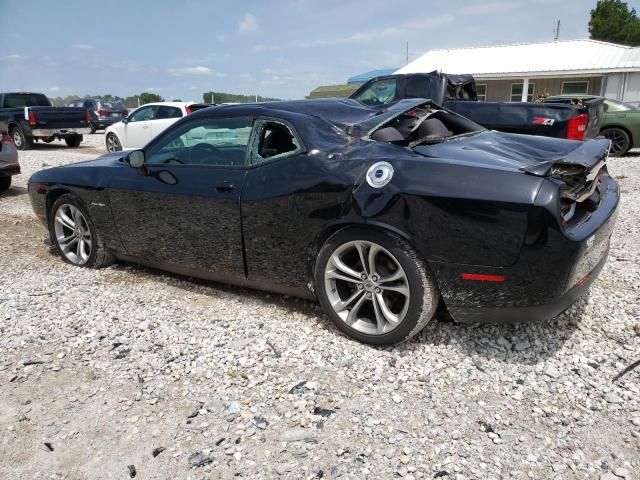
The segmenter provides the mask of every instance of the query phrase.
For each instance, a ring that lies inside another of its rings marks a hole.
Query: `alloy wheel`
[[[73,264],[82,265],[88,261],[92,252],[92,238],[90,229],[87,221],[84,215],[76,206],[69,204],[62,204],[56,211],[54,218],[54,229],[58,246],[62,255]]]
[[[13,133],[13,140],[14,144],[18,150],[22,145],[22,136],[18,130],[16,128]]]
[[[629,141],[628,137],[625,132],[618,129],[612,128],[613,129],[608,129],[604,132],[604,136],[611,141],[610,154],[616,156],[625,153],[628,149],[628,145]]]
[[[110,152],[116,152],[121,150],[120,144],[116,136],[112,134],[109,134],[106,139],[107,146],[107,150]]]
[[[407,275],[397,259],[387,250],[374,242],[359,240],[344,243],[332,253],[324,271],[325,287],[329,301],[336,314],[350,327],[362,333],[370,335],[383,335],[397,328],[403,321],[409,308],[410,290]]]

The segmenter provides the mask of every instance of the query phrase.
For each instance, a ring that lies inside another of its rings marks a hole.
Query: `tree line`
[[[100,95],[93,95],[87,94],[83,96],[75,95],[71,95],[63,97],[50,97],[52,104],[56,106],[64,106],[75,101],[82,100],[88,98],[97,98],[109,101],[119,101],[127,108],[131,109],[147,103],[166,101],[163,97],[157,94],[148,92],[144,92],[139,94],[126,97],[121,97],[117,95],[108,94]],[[203,93],[202,98],[205,103],[246,103],[272,101],[279,99],[261,96],[237,94],[210,91]],[[173,101],[183,101],[179,99],[173,99]]]

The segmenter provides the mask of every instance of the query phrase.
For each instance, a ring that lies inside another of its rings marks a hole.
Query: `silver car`
[[[5,132],[0,131],[0,192],[7,190],[11,184],[12,176],[20,173],[20,167],[18,161],[18,152],[10,136]]]

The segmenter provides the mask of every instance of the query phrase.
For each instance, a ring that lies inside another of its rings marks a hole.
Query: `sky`
[[[112,94],[124,97],[146,91],[157,93],[165,98],[200,101],[204,91],[218,91],[289,99],[302,98],[319,85],[345,83],[348,77],[374,69],[404,66],[406,62],[406,41],[409,45],[409,61],[432,49],[552,41],[557,20],[561,21],[560,40],[587,38],[589,14],[597,0],[414,0],[208,0],[103,0],[99,2],[68,0],[0,0],[0,91],[39,91],[51,96]],[[640,12],[640,0],[626,2]]]

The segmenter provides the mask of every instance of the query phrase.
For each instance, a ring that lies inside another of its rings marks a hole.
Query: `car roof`
[[[143,104],[135,108],[140,108],[146,106],[152,106],[156,105],[163,106],[161,105],[168,106],[182,107],[187,106],[192,104],[195,102],[174,102],[169,101],[165,102],[152,102]]]
[[[375,107],[367,106],[353,99],[335,98],[326,98],[324,99],[314,99],[270,102],[230,105],[219,105],[213,108],[205,108],[193,113],[192,116],[214,116],[222,114],[253,115],[277,115],[285,119],[293,119],[300,116],[319,118],[337,124],[345,125],[354,124],[365,124],[371,122],[381,122],[386,118],[397,115],[398,113],[414,106],[429,102],[424,99],[407,99],[387,105]]]

